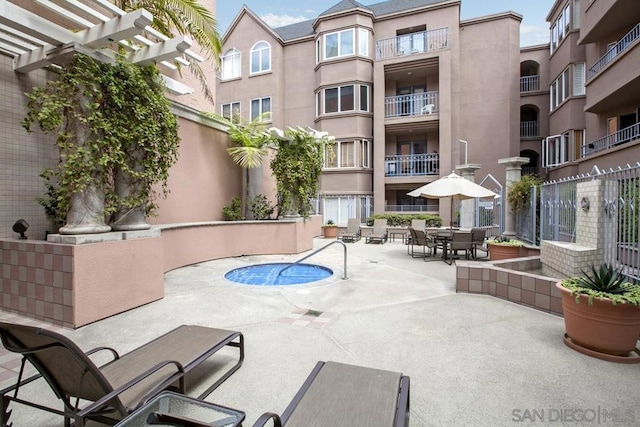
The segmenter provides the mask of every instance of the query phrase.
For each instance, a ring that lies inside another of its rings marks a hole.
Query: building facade
[[[558,179],[590,172],[596,165],[600,170],[631,165],[640,160],[640,8],[635,0],[557,0],[547,16],[551,33],[549,51],[549,134],[543,141],[542,151],[543,165],[549,179]]]
[[[272,29],[246,7],[242,8],[224,36],[222,66],[216,88],[216,105],[222,115],[245,121],[261,116],[270,127],[307,126],[329,133],[337,139],[332,151],[326,154],[318,206],[325,218],[344,225],[351,216],[364,220],[373,213],[412,212],[438,213],[447,223],[450,215],[449,201],[410,198],[406,193],[451,172],[464,163],[479,164],[476,181],[489,174],[504,181],[504,168],[497,159],[516,156],[520,154],[520,66],[519,27],[521,16],[511,12],[460,21],[460,1],[426,0],[390,1],[364,6],[354,1],[344,0],[312,20]]]

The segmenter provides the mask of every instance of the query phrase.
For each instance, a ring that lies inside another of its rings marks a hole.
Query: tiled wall
[[[45,82],[46,72],[36,71],[25,74],[18,74],[13,71],[12,58],[0,54],[0,238],[11,238],[19,236],[11,229],[16,220],[23,218],[31,225],[26,234],[30,239],[45,239],[45,231],[52,228],[47,220],[42,207],[36,202],[36,198],[42,195],[45,190],[43,178],[38,175],[46,168],[54,166],[58,160],[52,137],[46,137],[38,130],[30,134],[19,124],[26,116],[26,99],[24,93]]]
[[[2,268],[0,272],[1,297],[0,306],[3,311],[22,315],[65,327],[73,327],[73,245],[58,245],[40,241],[0,241],[0,264]]]
[[[562,308],[561,295],[555,286],[559,279],[542,276],[533,273],[541,268],[540,257],[528,257],[514,260],[487,262],[464,261],[460,260],[456,261],[456,292],[486,294],[553,314],[562,315]]]

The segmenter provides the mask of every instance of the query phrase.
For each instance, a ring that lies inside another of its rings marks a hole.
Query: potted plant
[[[329,219],[326,223],[322,225],[323,230],[323,234],[325,238],[337,238],[337,225],[333,220]]]
[[[639,353],[636,347],[640,332],[640,285],[628,282],[623,274],[612,265],[605,263],[598,268],[591,264],[590,273],[583,271],[580,277],[566,278],[556,284],[561,293],[566,332],[564,341],[570,347],[584,354],[607,360],[628,363],[640,363],[640,357],[630,357],[632,352]]]
[[[489,253],[489,257],[490,261],[516,258],[519,256],[519,251],[523,244],[521,241],[504,236],[499,236],[494,239],[487,241],[487,245]]]

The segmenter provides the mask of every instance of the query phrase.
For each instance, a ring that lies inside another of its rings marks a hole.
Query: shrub
[[[535,186],[539,188],[541,184],[541,180],[537,176],[531,175],[525,175],[520,178],[522,179],[512,182],[508,189],[508,195],[507,197],[513,211],[525,210],[529,207],[530,201],[531,188]],[[540,193],[538,190],[537,194],[539,198]]]
[[[238,221],[243,220],[242,211],[242,203],[240,197],[234,197],[231,202],[231,206],[224,206],[222,210],[223,217],[225,221]]]
[[[612,264],[602,263],[598,269],[593,265],[590,266],[590,272],[582,270],[582,275],[579,277],[566,278],[562,280],[562,286],[570,290],[576,298],[576,302],[579,303],[580,295],[584,295],[588,296],[588,303],[592,306],[594,298],[602,299],[607,298],[611,300],[613,304],[624,303],[640,306],[640,285],[635,284],[628,282],[622,270],[616,269]]]
[[[268,200],[265,195],[259,194],[252,199],[250,203],[250,210],[252,214],[254,219],[258,220],[262,220],[271,219],[271,215],[273,214],[275,207]]]
[[[377,214],[367,218],[366,222],[368,226],[372,226],[375,219],[387,219],[388,226],[393,227],[406,227],[410,226],[413,219],[422,219],[426,221],[426,227],[440,227],[442,224],[442,220],[438,215],[428,214]]]

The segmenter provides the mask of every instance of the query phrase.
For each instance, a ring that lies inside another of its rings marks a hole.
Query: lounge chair
[[[113,348],[99,347],[85,353],[69,339],[62,335],[42,328],[0,322],[0,337],[5,349],[24,355],[16,384],[1,391],[0,425],[5,426],[11,413],[7,406],[13,401],[64,416],[66,426],[70,426],[72,418],[78,427],[84,426],[86,420],[94,420],[111,425],[135,410],[164,389],[175,388],[182,394],[186,389],[186,374],[225,346],[237,347],[239,351],[239,360],[198,398],[204,398],[241,366],[244,358],[244,346],[243,335],[239,332],[189,325],[183,325],[120,357]],[[19,398],[18,388],[42,377],[65,406],[62,411]],[[110,353],[113,360],[99,367],[88,356],[104,350]],[[22,379],[26,362],[34,366],[39,373],[28,378]]]
[[[355,242],[361,239],[361,235],[360,224],[360,220],[356,218],[349,219],[347,224],[347,228],[345,232],[340,234],[337,238],[345,242]]]
[[[435,255],[437,248],[437,243],[432,237],[427,235],[424,230],[415,229],[411,227],[409,228],[410,234],[410,240],[408,244],[408,252],[413,258],[422,257],[426,261],[427,256]],[[415,246],[421,247],[423,248],[422,255],[419,254],[416,256]],[[427,254],[427,249],[430,251]]]
[[[254,423],[253,427],[261,427],[272,419],[274,427],[284,426],[288,427],[303,426],[356,426],[379,427],[399,427],[408,426],[409,418],[410,378],[399,373],[333,362],[318,362],[309,376],[281,416],[274,413],[265,413]]]
[[[376,242],[383,244],[387,241],[388,232],[387,231],[387,219],[375,219],[374,221],[372,233],[366,237],[365,243]]]
[[[453,264],[454,256],[461,250],[465,252],[465,258],[468,260],[473,249],[472,238],[472,234],[469,232],[454,232],[452,236],[451,240],[448,245],[449,253],[448,259],[450,264]]]
[[[488,249],[485,243],[486,234],[487,228],[472,228],[471,232],[472,236],[472,247],[473,245],[472,254],[472,258],[478,259],[477,252],[479,250],[485,252],[485,259],[488,255]]]

